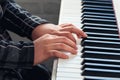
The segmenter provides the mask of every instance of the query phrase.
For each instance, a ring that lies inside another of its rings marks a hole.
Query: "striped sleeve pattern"
[[[1,5],[3,9],[4,13],[3,11],[3,17],[2,21],[1,26],[6,29],[16,33],[17,34],[21,36],[30,38],[31,40],[31,36],[32,32],[36,26],[40,25],[41,24],[47,23],[49,22],[39,17],[32,15],[12,0],[4,0],[3,4]],[[5,68],[31,68],[33,66],[34,56],[34,44],[31,42],[25,43],[27,42],[20,42],[16,43],[12,41],[6,40],[7,41],[3,40],[0,40],[0,67]]]
[[[34,54],[34,48],[33,43],[27,43],[20,41],[22,42],[17,43],[10,41],[5,41],[1,40],[0,43],[0,68],[31,68],[33,66]]]
[[[4,14],[3,18],[6,23],[7,21],[7,24],[4,24],[3,22],[3,24],[7,29],[12,31],[22,36],[26,37],[31,38],[31,35],[34,28],[41,24],[48,23],[48,21],[37,16],[32,15],[27,11],[20,6],[12,0],[7,0],[5,1],[6,9],[4,10]],[[7,25],[11,24],[10,25],[10,26]]]

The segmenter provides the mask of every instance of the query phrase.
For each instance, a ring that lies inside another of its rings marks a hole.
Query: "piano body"
[[[75,0],[61,0],[61,7],[60,11],[59,24],[64,23],[72,23],[77,27],[82,29],[87,33],[88,37],[88,38],[82,40],[78,40],[78,53],[77,55],[73,55],[69,53],[65,52],[65,54],[68,54],[70,58],[68,59],[56,59],[54,62],[52,76],[51,80],[120,80],[120,45],[119,32],[118,28],[120,25],[120,11],[119,9],[120,7],[118,3],[120,3],[120,0]]]

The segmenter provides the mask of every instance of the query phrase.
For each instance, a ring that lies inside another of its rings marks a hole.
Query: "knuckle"
[[[51,58],[52,57],[56,56],[57,53],[54,51],[50,53]]]
[[[64,41],[68,40],[66,39],[68,38],[63,36],[62,39]]]
[[[65,46],[63,43],[59,43],[59,48],[64,48]]]
[[[56,35],[46,34],[45,34],[48,39],[54,38],[55,36]]]
[[[66,38],[64,37],[59,37],[60,42],[62,43],[63,41],[63,44],[66,40]]]
[[[71,26],[70,29],[73,30],[74,28],[75,27]]]
[[[50,55],[52,57],[53,57],[55,53],[54,52],[50,52],[49,56]]]
[[[71,36],[73,34],[71,32],[67,32],[66,34],[67,36]]]
[[[49,37],[51,35],[49,34],[45,34],[46,37]]]

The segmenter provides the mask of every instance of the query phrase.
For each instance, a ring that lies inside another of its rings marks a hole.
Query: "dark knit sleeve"
[[[4,7],[6,7],[4,11],[3,20],[2,18],[3,23],[2,21],[2,26],[6,27],[7,29],[13,32],[14,32],[19,35],[25,37],[31,38],[32,30],[33,32],[34,28],[41,24],[48,23],[48,21],[37,16],[31,14],[16,3],[14,2],[16,1],[10,0],[5,0],[3,8]]]
[[[3,68],[31,68],[33,66],[34,58],[34,48],[33,43],[29,43],[23,42],[22,41],[17,43],[10,41],[2,41],[1,39],[0,44],[0,67]]]

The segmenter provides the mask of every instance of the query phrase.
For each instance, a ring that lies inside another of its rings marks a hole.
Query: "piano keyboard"
[[[62,59],[59,59],[54,61],[52,76],[52,80],[84,80],[81,78],[84,78],[80,75],[82,72],[83,71],[79,69],[83,66],[81,65],[80,65],[82,61],[82,59],[80,58],[82,47],[79,45],[78,54],[76,55],[72,55],[68,53],[68,54],[70,57],[71,58],[66,60]],[[61,0],[61,7],[60,11],[59,24],[66,23],[72,23],[79,28],[82,26],[81,21],[81,14],[82,16],[81,10],[82,6],[81,5],[81,0]],[[79,43],[79,41],[77,42]]]
[[[88,37],[88,38],[82,40],[81,43],[81,47],[78,42],[78,53],[77,55],[73,55],[69,53],[66,52],[65,54],[68,54],[70,57],[71,58],[67,60],[59,59],[54,62],[53,72],[52,76],[52,80],[120,80],[120,41],[118,31],[118,29],[115,16],[115,12],[114,12],[112,0],[74,0],[70,1],[66,0],[62,0],[61,5],[60,17],[59,24],[67,22],[72,23],[78,27],[81,28],[87,33]]]

